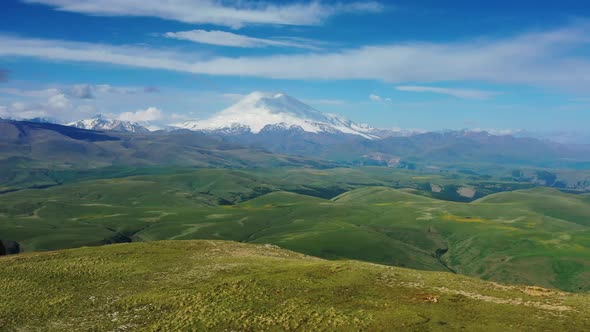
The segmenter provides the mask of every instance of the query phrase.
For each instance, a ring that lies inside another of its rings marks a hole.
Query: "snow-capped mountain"
[[[146,133],[150,131],[150,130],[136,122],[130,122],[104,118],[101,114],[94,116],[94,118],[82,120],[75,122],[69,123],[66,125],[82,129],[93,130],[105,130],[125,132],[140,133]]]
[[[333,114],[323,113],[294,98],[282,93],[274,93],[252,92],[237,103],[205,120],[199,121],[190,121],[174,125],[180,128],[198,131],[217,132],[227,134],[249,132],[256,134],[263,130],[300,130],[312,133],[326,133],[358,135],[368,139],[379,138],[374,133],[375,129],[367,125],[355,123]]]

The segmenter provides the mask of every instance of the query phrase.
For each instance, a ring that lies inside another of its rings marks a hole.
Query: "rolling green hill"
[[[590,298],[586,295],[577,295],[536,287],[510,286],[482,281],[449,273],[417,271],[347,260],[328,261],[299,254],[269,245],[255,245],[216,241],[168,241],[127,244],[0,257],[1,294],[0,309],[0,329],[10,331],[40,330],[49,331],[113,331],[276,330],[355,331],[364,330],[446,331],[453,330],[483,331],[587,331],[590,327]]]
[[[480,203],[492,203],[499,204],[525,206],[541,213],[548,217],[562,219],[585,226],[590,226],[590,211],[587,207],[590,202],[587,195],[570,195],[554,189],[546,188],[537,188],[533,190],[508,192],[492,195],[476,201]]]
[[[245,171],[214,169],[203,169],[162,175],[149,175],[86,181],[43,189],[19,191],[0,195],[0,240],[17,241],[22,251],[37,251],[124,242],[167,240],[211,239],[273,244],[306,254],[335,260],[352,259],[424,270],[448,271],[495,281],[557,288],[569,291],[582,292],[590,290],[590,230],[586,218],[590,213],[590,202],[587,195],[574,195],[542,188],[496,194],[470,203],[445,201],[414,194],[415,190],[398,190],[380,185],[406,182],[411,176],[395,173],[364,173],[356,169],[312,170],[267,170]],[[441,179],[423,179],[440,183]]]

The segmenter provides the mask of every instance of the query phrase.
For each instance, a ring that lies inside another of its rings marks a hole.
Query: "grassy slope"
[[[349,180],[348,184],[338,184],[339,188],[376,185],[380,182],[358,170],[337,169],[328,171],[308,170],[276,170],[267,172],[268,181],[261,181],[261,171],[202,170],[171,175],[130,177],[121,179],[96,180],[40,190],[29,190],[0,196],[0,239],[17,240],[26,251],[66,248],[126,241],[137,241],[199,239],[225,239],[244,242],[269,243],[311,255],[334,259],[355,259],[419,269],[450,271],[492,280],[554,287],[572,291],[590,291],[590,230],[580,218],[590,211],[588,196],[563,194],[542,189],[500,194],[469,204],[441,201],[388,188],[378,187],[358,189],[329,200],[285,192],[264,193],[284,189],[306,192],[310,190],[319,196],[337,191],[331,188],[336,178]],[[404,181],[403,177],[392,178],[388,181]],[[380,175],[382,182],[388,180],[385,173]]]
[[[512,331],[533,330],[556,331],[584,331],[590,329],[590,298],[586,295],[575,295],[533,287],[505,286],[446,273],[424,272],[351,261],[325,261],[266,245],[254,245],[214,241],[173,241],[129,244],[0,257],[0,293],[0,330],[88,331],[250,330],[394,330],[423,331],[427,330]]]
[[[549,217],[563,219],[586,226],[590,226],[590,210],[586,208],[590,202],[587,195],[570,195],[554,189],[546,188],[537,188],[533,190],[521,191],[491,195],[477,201],[481,203],[492,203],[509,205],[514,204],[531,208],[544,214]]]
[[[220,172],[231,174],[239,172],[260,182],[273,185],[280,185],[283,189],[296,191],[308,195],[330,198],[349,190],[367,186],[384,186],[398,188],[413,188],[419,194],[445,200],[470,201],[494,193],[502,191],[532,188],[531,184],[505,180],[498,177],[475,176],[458,172],[443,172],[433,171],[429,173],[382,167],[342,168],[332,168],[328,169],[278,167],[280,168],[252,168],[216,169]],[[33,167],[29,161],[15,158],[0,161],[0,193],[32,188],[45,187],[97,179],[120,178],[143,175],[161,175],[160,181],[166,181],[166,175],[189,173],[198,176],[200,172],[210,172],[212,169],[199,169],[175,166],[112,166],[88,169],[69,168],[65,169],[40,165]],[[462,186],[476,188],[475,196],[471,198],[461,196],[457,191]],[[431,185],[440,186],[441,192],[432,192]],[[269,162],[268,164],[255,164],[260,166],[273,164]],[[250,158],[257,158],[254,153]],[[284,161],[281,165],[289,165]],[[309,159],[309,166],[313,165]]]

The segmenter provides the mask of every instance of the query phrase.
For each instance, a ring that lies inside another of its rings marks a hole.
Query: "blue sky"
[[[187,0],[3,0],[0,9],[0,117],[23,118],[41,116],[67,121],[88,117],[96,113],[132,120],[172,123],[190,119],[201,119],[230,105],[243,95],[256,90],[284,92],[308,103],[321,111],[341,114],[355,121],[386,128],[395,127],[433,130],[471,128],[494,130],[523,129],[533,131],[586,131],[590,118],[590,7],[583,1],[564,0],[547,3],[536,1],[335,1],[283,1],[279,2]]]

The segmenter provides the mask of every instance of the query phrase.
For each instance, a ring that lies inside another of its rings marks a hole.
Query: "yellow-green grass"
[[[0,257],[0,293],[0,331],[248,331],[372,331],[393,330],[416,331],[587,331],[590,327],[590,298],[586,295],[577,295],[536,287],[507,286],[442,272],[425,272],[352,261],[328,261],[303,255],[268,245],[257,245],[218,241],[166,241],[126,244]]]

